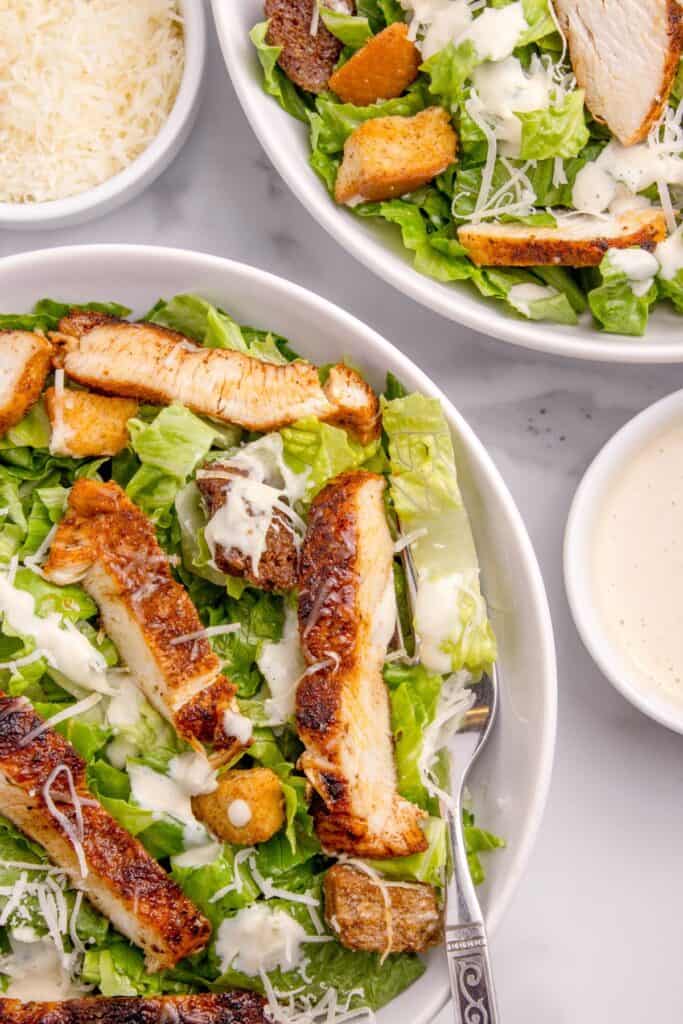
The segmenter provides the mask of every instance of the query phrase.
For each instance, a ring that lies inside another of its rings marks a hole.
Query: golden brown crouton
[[[38,399],[44,385],[50,367],[51,357],[51,345],[42,335],[23,331],[0,331],[0,435],[4,434],[20,421]]]
[[[269,768],[258,767],[245,770],[231,770],[219,777],[217,789],[208,794],[194,797],[192,803],[194,814],[221,840],[240,845],[250,845],[267,841],[282,828],[285,822],[285,802],[281,783],[277,775]]]
[[[435,890],[432,886],[416,883],[379,882],[358,870],[346,865],[335,865],[324,875],[325,919],[341,944],[350,949],[381,953],[420,952],[440,942],[442,937],[442,923]]]
[[[54,388],[49,388],[45,395],[46,406],[52,429],[51,449],[54,454],[76,457],[115,455],[127,445],[129,438],[127,421],[137,414],[138,404],[135,400],[96,395],[85,391],[68,390],[58,391]]]
[[[457,139],[446,111],[440,107],[431,107],[411,117],[393,116],[372,119],[363,123],[350,135],[345,144],[343,161],[338,173],[335,189],[335,198],[338,203],[352,203],[396,197],[415,190],[446,169],[456,159]]]
[[[326,27],[316,11],[318,0],[265,0],[265,15],[268,20],[267,41],[269,45],[282,47],[278,62],[291,81],[303,89],[315,93],[324,92],[342,49],[342,44]],[[354,11],[354,0],[341,0],[341,6],[351,15]]]
[[[371,105],[381,99],[390,99],[400,96],[417,77],[421,60],[419,52],[414,43],[408,39],[408,27],[405,23],[395,22],[377,35],[373,37],[330,77],[329,86],[343,101],[361,106]]]
[[[558,265],[574,267],[598,266],[609,248],[625,248],[640,246],[650,251],[667,236],[666,218],[661,210],[650,208],[631,212],[606,220],[589,215],[578,217],[556,227],[532,227],[521,224],[482,223],[477,225],[465,225],[458,230],[458,237],[473,262],[479,266],[527,266]]]

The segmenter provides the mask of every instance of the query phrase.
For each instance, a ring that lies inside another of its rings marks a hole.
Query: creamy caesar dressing
[[[643,688],[683,703],[683,630],[681,626],[680,598],[683,575],[683,422],[679,421],[661,432],[643,446],[614,479],[600,509],[592,545],[592,571],[597,608],[611,643],[634,668]]]
[[[208,838],[207,832],[194,816],[191,805],[191,798],[186,788],[174,779],[153,770],[146,765],[133,762],[128,762],[127,767],[133,800],[140,807],[151,812],[156,820],[166,814],[183,826],[184,840],[187,846],[204,845]]]
[[[683,236],[681,227],[656,247],[656,256],[660,266],[660,276],[665,280],[673,280],[681,269],[683,269]]]
[[[507,297],[510,304],[525,316],[529,316],[531,311],[531,305],[536,302],[549,300],[558,295],[557,290],[550,286],[544,286],[531,283],[514,285],[510,290]]]
[[[414,626],[418,652],[421,663],[429,670],[443,675],[452,671],[452,656],[449,649],[461,641],[466,631],[477,630],[486,619],[486,607],[478,588],[478,569],[460,573],[449,573],[441,576],[426,572],[419,573],[415,607]],[[472,616],[464,616],[461,607],[463,601],[473,602]],[[468,624],[463,627],[463,620]]]
[[[242,799],[235,799],[229,803],[227,810],[227,816],[230,823],[236,828],[243,828],[252,820],[252,811],[248,802]]]
[[[74,985],[62,962],[54,943],[47,937],[34,941],[24,942],[15,937],[15,932],[9,934],[11,953],[3,957],[0,966],[1,972],[9,976],[9,987],[1,994],[6,998],[24,1001],[58,1001],[84,995],[83,991]]]
[[[107,723],[115,730],[130,728],[136,725],[140,717],[141,709],[146,700],[131,676],[126,673],[117,673],[114,677],[111,673],[109,677],[114,694],[109,701],[106,712]]]
[[[222,848],[220,844],[215,842],[211,842],[204,845],[191,847],[182,853],[173,857],[172,862],[174,867],[183,868],[194,868],[203,867],[213,863],[221,855]]]
[[[633,292],[638,297],[644,296],[650,289],[659,270],[659,263],[656,256],[641,248],[633,248],[629,249],[609,249],[607,254],[609,261],[614,268],[626,275]]]
[[[255,903],[222,922],[216,935],[215,950],[224,973],[231,967],[253,977],[260,973],[279,969],[284,972],[294,970],[302,963],[301,945],[309,938],[303,927],[284,911],[269,909],[264,903]]]
[[[401,0],[402,7],[411,14],[409,33],[411,38],[415,40],[425,61],[451,43],[455,45],[470,40],[474,45],[480,60],[500,60],[510,55],[528,26],[524,13],[522,3],[517,0],[504,8],[485,8],[477,18],[473,18],[472,7],[464,0]]]
[[[206,755],[200,752],[188,751],[171,759],[169,763],[169,777],[189,796],[205,795],[215,791],[218,785],[216,770],[212,768]]]
[[[521,2],[514,2],[503,8],[486,8],[457,39],[457,44],[470,40],[474,44],[477,54],[482,60],[493,61],[501,61],[509,57],[518,44],[520,37],[528,27]]]
[[[228,709],[223,713],[223,730],[226,736],[237,739],[240,743],[245,744],[251,739],[253,728],[253,723],[249,718],[236,711]]]
[[[623,184],[633,197],[627,206],[625,195],[621,197],[620,210],[637,209],[641,206],[635,194],[661,182],[671,185],[683,185],[683,162],[680,155],[665,147],[658,147],[646,142],[626,147],[616,140],[611,140],[596,160],[586,165],[577,175],[572,196],[574,206],[584,212],[599,213],[608,209],[615,198],[617,182]]]
[[[19,634],[32,639],[50,665],[76,684],[86,689],[108,694],[112,691],[107,680],[107,665],[103,656],[73,624],[56,612],[43,616],[36,615],[34,598],[31,594],[14,586],[6,575],[0,575],[0,610],[6,623]]]
[[[551,100],[552,80],[545,65],[535,56],[527,72],[516,57],[509,56],[499,62],[485,63],[475,68],[472,74],[474,88],[473,97],[480,106],[480,110],[492,127],[495,137],[500,143],[500,154],[511,157],[519,157],[522,135],[522,123],[516,114],[548,108]]]
[[[256,660],[259,669],[266,680],[271,696],[265,700],[264,708],[270,724],[283,724],[293,717],[295,711],[296,685],[306,669],[306,665],[301,648],[297,612],[293,606],[286,604],[282,636],[279,642],[264,642]]]
[[[617,181],[601,166],[593,160],[580,169],[575,179],[572,192],[572,201],[575,208],[584,213],[595,215],[607,210],[615,200],[617,192]]]

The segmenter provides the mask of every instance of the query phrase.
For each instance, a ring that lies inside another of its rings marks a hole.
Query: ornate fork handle
[[[497,1024],[498,1019],[485,931],[480,923],[446,925],[446,944],[456,1024]]]

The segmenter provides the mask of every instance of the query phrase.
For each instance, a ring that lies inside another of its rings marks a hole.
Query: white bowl
[[[611,483],[629,461],[650,440],[675,421],[683,422],[683,389],[657,402],[631,420],[609,440],[587,470],[575,494],[566,527],[564,547],[564,575],[567,594],[574,621],[584,644],[601,671],[623,696],[642,712],[673,730],[683,734],[683,706],[651,690],[646,690],[634,665],[611,641],[606,631],[596,598],[591,568],[592,546],[598,515],[609,492]]]
[[[263,90],[260,66],[248,33],[255,23],[264,20],[263,0],[211,0],[225,61],[240,101],[254,132],[277,170],[309,212],[346,250],[402,293],[442,315],[485,334],[529,348],[576,358],[620,362],[653,363],[683,362],[683,328],[681,318],[663,307],[653,314],[645,339],[632,339],[602,334],[587,319],[575,328],[516,319],[504,310],[502,304],[481,297],[467,284],[442,284],[413,270],[411,254],[402,247],[397,228],[384,223],[363,219],[336,205],[309,164],[308,132],[304,125],[283,111]]]
[[[507,838],[508,848],[489,857],[482,898],[489,926],[495,929],[527,862],[541,817],[550,779],[554,745],[556,709],[556,674],[552,628],[542,580],[530,541],[511,496],[488,454],[464,420],[442,393],[413,363],[375,332],[339,308],[296,285],[253,268],[213,256],[156,247],[101,245],[47,250],[5,258],[0,279],[0,311],[23,311],[45,294],[68,301],[115,300],[131,307],[140,316],[161,296],[196,291],[228,310],[238,320],[275,331],[289,338],[298,351],[322,365],[344,354],[363,369],[374,386],[381,388],[389,369],[410,388],[441,399],[453,433],[463,490],[471,515],[482,564],[483,580],[500,646],[501,714],[493,736],[472,776],[471,789],[480,822]],[[422,979],[379,1016],[380,1024],[396,1020],[426,1024],[446,1001],[448,985],[444,953],[438,949],[428,956],[428,969]]]
[[[178,0],[184,19],[185,61],[183,74],[179,90],[170,113],[154,140],[136,159],[123,170],[96,187],[66,198],[40,203],[16,203],[0,202],[0,228],[29,229],[61,228],[79,224],[111,211],[137,196],[169,166],[187,139],[199,108],[203,75],[206,58],[206,19],[203,0]]]

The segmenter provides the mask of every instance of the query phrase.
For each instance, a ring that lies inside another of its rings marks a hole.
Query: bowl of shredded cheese
[[[206,25],[202,0],[8,0],[3,6],[0,60],[3,70],[0,82],[0,226],[10,228],[60,227],[81,222],[109,211],[138,194],[169,165],[186,140],[198,109],[206,50]]]

